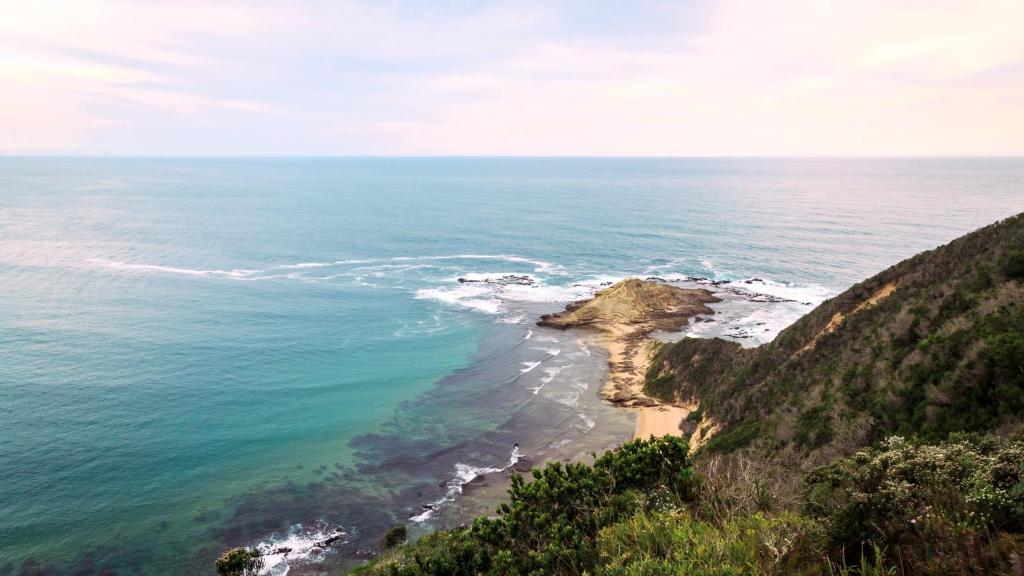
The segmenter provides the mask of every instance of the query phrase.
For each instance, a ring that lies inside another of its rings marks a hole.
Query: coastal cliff
[[[648,369],[649,359],[660,343],[651,339],[651,333],[657,330],[670,332],[681,330],[693,316],[715,314],[708,304],[722,301],[707,289],[686,289],[659,282],[632,278],[621,281],[595,294],[593,298],[569,304],[564,312],[543,315],[536,325],[556,329],[587,328],[597,331],[595,341],[609,352],[609,376],[601,395],[606,401],[638,411],[635,438],[646,438],[652,436],[681,435],[680,425],[693,408],[690,404],[677,402],[672,398],[655,399],[643,391],[644,376]]]
[[[684,430],[690,441],[674,436],[630,442],[597,458],[593,465],[553,463],[533,471],[529,483],[517,478],[495,517],[477,518],[470,527],[433,534],[390,551],[358,571],[363,575],[520,574],[648,574],[853,575],[1024,574],[1024,215],[1018,215],[895,265],[819,306],[768,344],[748,350],[724,339],[687,339],[658,347],[645,373],[643,395],[676,406],[692,403]],[[540,322],[542,326],[592,328],[611,345],[622,340],[644,341],[659,325],[679,328],[714,301],[712,294],[629,279]]]
[[[807,468],[896,434],[939,440],[955,432],[1015,431],[1024,421],[1024,309],[1024,218],[1017,215],[904,261],[856,285],[824,303],[786,329],[770,343],[749,350],[719,339],[688,339],[659,348],[645,379],[643,390],[652,397],[700,404],[686,426],[703,452],[725,454],[736,451],[787,456]]]

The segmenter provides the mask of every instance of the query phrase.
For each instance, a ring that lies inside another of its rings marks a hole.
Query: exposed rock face
[[[599,329],[610,329],[634,326],[636,332],[648,333],[654,330],[675,331],[687,324],[689,318],[698,314],[714,314],[707,304],[721,301],[706,289],[685,289],[654,281],[646,281],[638,279],[627,279],[599,292],[591,299],[570,304],[563,313],[543,315],[537,325],[564,329],[572,327],[592,326]]]

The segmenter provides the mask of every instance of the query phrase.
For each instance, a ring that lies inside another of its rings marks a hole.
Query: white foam
[[[420,289],[416,293],[417,299],[432,299],[448,304],[464,307],[491,314],[501,313],[510,304],[537,303],[564,303],[589,298],[609,280],[602,278],[596,278],[566,286],[548,285],[536,280],[530,284],[503,283],[498,280],[507,273],[471,273],[462,275],[462,279],[492,280],[484,281],[456,283],[456,279],[450,279],[451,285],[441,287]]]
[[[564,275],[564,267],[549,262],[512,255],[463,254],[455,255],[402,257],[391,258],[394,261],[419,260],[481,260],[500,261],[514,263],[528,264],[534,266],[534,271],[539,273]]]
[[[333,262],[300,262],[300,263],[280,265],[275,268],[279,269],[302,269],[326,267],[337,265]]]
[[[441,261],[480,260],[531,265],[534,272],[551,275],[565,275],[563,267],[546,261],[511,255],[458,254],[456,255],[423,256],[359,259],[347,259],[328,261],[306,261],[276,265],[261,269],[204,269],[146,263],[130,263],[106,259],[89,259],[88,262],[126,271],[190,275],[199,277],[210,276],[220,276],[238,279],[263,280],[272,277],[261,275],[267,272],[278,270],[296,270],[301,271],[327,267],[377,264],[376,268],[405,270],[436,267],[424,264],[414,265],[388,263],[411,261]],[[509,274],[524,275],[520,271]]]
[[[334,539],[336,543],[345,543],[346,533],[338,528],[333,528],[324,522],[318,522],[308,529],[299,524],[294,525],[282,538],[265,540],[255,546],[261,553],[264,563],[264,568],[258,574],[268,576],[285,576],[290,571],[290,564],[296,561],[307,561],[315,559],[323,553],[326,548],[323,543],[330,539]],[[289,549],[286,553],[283,549]]]
[[[685,336],[702,338],[719,337],[739,342],[746,347],[752,347],[772,341],[776,335],[831,295],[830,290],[820,285],[806,284],[782,283],[770,280],[753,279],[749,284],[745,280],[725,283],[715,294],[723,298],[723,302],[711,304],[716,313],[703,322],[691,321],[685,332]],[[783,300],[777,301],[759,301],[758,297],[767,296]]]
[[[673,271],[685,265],[687,259],[683,258],[672,258],[664,264],[656,265],[650,265],[641,273],[646,276],[655,274],[659,274],[665,271]],[[706,261],[705,267],[709,266],[711,261],[701,260],[703,265]]]
[[[800,303],[806,303],[815,306],[821,303],[831,295],[831,291],[826,287],[815,284],[802,284],[777,282],[770,280],[752,279],[748,281],[728,282],[728,286],[742,290],[796,301]]]
[[[524,322],[527,317],[523,314],[517,314],[499,318],[495,321],[496,323],[511,324],[520,324]]]
[[[536,362],[520,362],[525,367],[520,369],[520,372],[525,374],[533,370],[543,362],[538,361]]]
[[[550,336],[542,335],[534,337],[534,341],[538,342],[549,343],[557,343],[561,340]]]
[[[596,422],[583,413],[576,414],[581,421],[582,426],[584,430],[588,432],[596,426]]]
[[[531,274],[526,274],[508,271],[506,272],[465,272],[449,279],[457,282],[461,278],[464,283],[491,283],[512,282],[510,277],[522,277],[527,278],[533,282],[537,282],[537,277]]]
[[[244,269],[223,270],[219,269],[195,269],[149,264],[135,264],[103,259],[89,259],[88,262],[102,265],[108,268],[132,272],[146,272],[176,274],[194,276],[223,276],[235,278],[244,278],[262,272],[262,270]]]
[[[413,323],[399,319],[402,328],[393,332],[393,336],[401,338],[405,337],[418,335],[431,334],[444,330],[448,327],[442,323],[439,313],[431,316],[431,320],[420,320]]]
[[[430,519],[438,509],[455,500],[462,492],[464,486],[480,476],[505,471],[513,467],[523,456],[520,452],[518,445],[515,445],[510,454],[508,464],[502,468],[477,466],[461,463],[455,465],[454,476],[445,483],[446,491],[443,496],[424,507],[424,511],[411,517],[410,520],[417,523],[423,523]]]
[[[589,357],[591,356],[591,352],[589,348],[586,344],[583,339],[578,339],[577,342],[581,351],[587,356]]]
[[[556,356],[560,354],[561,350],[557,348],[552,348],[534,347],[533,350],[543,351],[550,356]]]
[[[533,395],[537,395],[546,385],[553,381],[558,374],[564,369],[572,366],[575,364],[571,364],[566,366],[547,367],[541,370],[545,374],[539,380],[539,385],[533,388],[528,388],[532,393]]]
[[[542,372],[546,375],[539,380],[544,384],[550,383],[563,369],[572,367],[576,364],[569,364],[569,365],[557,367],[551,367],[543,369]]]
[[[448,288],[423,288],[415,292],[415,299],[429,299],[438,301],[448,304],[463,307],[490,314],[499,314],[502,302],[493,296],[493,291],[489,289],[488,285],[478,284],[463,284],[456,287]]]

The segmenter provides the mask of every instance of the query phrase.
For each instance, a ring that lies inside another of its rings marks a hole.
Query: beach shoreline
[[[644,439],[669,435],[682,436],[681,423],[695,409],[696,405],[666,402],[650,397],[643,392],[644,377],[659,343],[656,339],[627,331],[613,329],[589,334],[582,337],[587,343],[604,349],[608,355],[608,375],[599,393],[603,401],[620,409],[634,413],[636,417],[633,439]]]
[[[699,314],[715,314],[707,304],[721,301],[706,289],[685,289],[658,282],[628,279],[599,292],[591,299],[570,304],[563,313],[546,315],[538,322],[538,326],[563,329],[584,328],[591,332],[580,338],[606,350],[608,354],[608,376],[601,390],[601,397],[605,402],[637,413],[633,439],[671,435],[682,436],[681,423],[697,407],[692,404],[669,402],[651,397],[644,392],[644,379],[651,360],[660,342],[651,336],[654,331],[677,332],[689,324],[689,319]]]

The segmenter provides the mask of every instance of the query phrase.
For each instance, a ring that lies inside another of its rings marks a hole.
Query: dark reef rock
[[[471,279],[460,277],[456,279],[460,283],[479,283],[488,284],[533,286],[535,284],[535,280],[529,276],[525,275],[505,275],[497,278]]]

